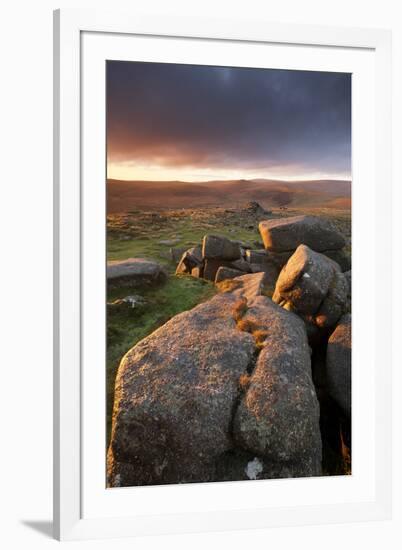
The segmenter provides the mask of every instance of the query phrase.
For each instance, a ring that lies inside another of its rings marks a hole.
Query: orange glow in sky
[[[111,179],[131,181],[178,181],[197,182],[213,180],[266,179],[274,179],[291,181],[310,180],[327,179],[350,180],[350,174],[346,173],[339,173],[339,174],[320,172],[305,172],[302,167],[292,166],[294,167],[278,166],[267,170],[259,169],[241,169],[215,168],[209,169],[204,167],[178,166],[166,166],[154,164],[141,164],[127,161],[117,162],[109,161],[107,168],[107,178]]]

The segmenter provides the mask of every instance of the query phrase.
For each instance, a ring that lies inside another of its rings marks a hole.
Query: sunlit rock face
[[[278,278],[273,296],[273,301],[288,310],[295,312],[303,318],[310,329],[329,329],[335,325],[341,316],[346,310],[348,302],[348,283],[347,279],[340,269],[338,264],[323,254],[318,253],[304,245],[300,245],[283,268]]]
[[[298,216],[269,220],[260,222],[259,227],[260,232],[265,248],[271,251],[278,252],[291,251],[296,249],[300,244],[304,244],[318,252],[341,249],[345,245],[345,241],[343,237],[332,223],[326,219],[314,216],[302,215]]]

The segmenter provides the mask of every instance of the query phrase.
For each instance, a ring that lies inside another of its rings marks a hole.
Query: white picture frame
[[[54,379],[54,536],[60,540],[219,530],[387,519],[391,513],[391,374],[390,318],[381,290],[390,286],[391,242],[391,114],[390,81],[391,37],[389,31],[275,24],[258,19],[244,20],[190,17],[174,18],[75,10],[57,10],[54,15],[54,238],[55,246]],[[179,54],[197,56],[198,63],[216,58],[218,66],[235,54],[239,60],[253,47],[253,59],[257,59],[257,48],[270,47],[273,54],[270,66],[293,47],[291,68],[308,67],[308,57],[315,58],[311,66],[326,70],[356,70],[356,85],[352,90],[361,105],[353,113],[353,180],[362,183],[353,190],[354,287],[353,308],[361,311],[358,325],[354,325],[353,364],[367,366],[366,370],[355,368],[353,398],[358,405],[352,428],[357,435],[354,457],[359,462],[358,473],[345,483],[339,477],[331,484],[331,479],[278,480],[209,484],[162,488],[132,488],[111,492],[101,485],[104,441],[100,434],[104,399],[102,374],[95,380],[93,373],[100,372],[94,346],[104,325],[102,294],[104,287],[92,283],[95,277],[104,282],[104,185],[105,179],[104,148],[104,91],[92,102],[91,90],[102,82],[102,73],[96,70],[110,54],[130,58],[141,42],[141,59],[175,60],[175,43],[195,44]],[[367,287],[374,297],[369,309],[363,302]],[[216,502],[215,509],[209,509],[206,501]],[[370,269],[365,263],[370,253]],[[271,501],[264,505],[269,492]]]

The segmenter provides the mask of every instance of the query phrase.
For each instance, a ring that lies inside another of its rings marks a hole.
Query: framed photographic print
[[[55,469],[55,536],[60,539],[92,538],[382,519],[390,517],[391,487],[390,449],[391,389],[390,324],[382,289],[389,285],[391,253],[390,92],[390,33],[386,31],[281,25],[255,20],[144,17],[124,14],[65,10],[55,12]]]

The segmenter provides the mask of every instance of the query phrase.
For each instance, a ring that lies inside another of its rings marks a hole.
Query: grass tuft
[[[253,332],[253,335],[255,339],[257,348],[261,349],[264,347],[266,340],[268,336],[268,331],[265,331],[260,329]]]
[[[220,292],[231,292],[236,289],[241,287],[242,283],[240,281],[236,281],[236,279],[227,279],[225,280],[220,282],[216,285]]]
[[[245,374],[240,375],[239,380],[239,387],[241,391],[245,392],[248,388],[250,384],[251,380],[251,376],[249,374],[243,373]]]
[[[257,330],[258,330],[259,326],[257,323],[249,319],[240,319],[237,323],[239,330],[252,334]]]
[[[236,302],[232,311],[233,318],[237,323],[240,321],[247,311],[248,307],[247,303],[247,299],[243,296],[241,299]]]

